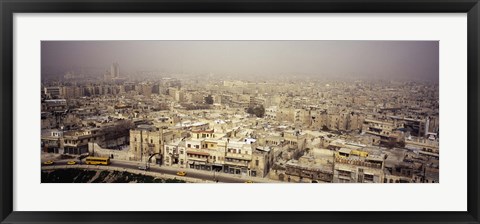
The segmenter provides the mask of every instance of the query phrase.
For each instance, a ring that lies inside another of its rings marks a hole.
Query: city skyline
[[[309,183],[439,183],[440,133],[438,69],[438,42],[374,41],[179,41],[57,42],[42,42],[42,71],[49,62],[64,66],[69,70],[53,78],[42,72],[41,92],[41,137],[40,158],[43,183]],[[76,66],[101,66],[98,70],[87,74],[75,70]],[[342,74],[350,72],[354,75],[349,79]],[[153,65],[165,71],[151,71]],[[403,82],[392,76],[402,76]],[[425,81],[413,81],[419,78]]]
[[[161,74],[172,74],[185,73],[202,75],[214,73],[219,77],[223,75],[250,78],[268,79],[287,78],[293,75],[302,78],[334,78],[338,77],[358,79],[382,79],[423,81],[438,82],[439,56],[438,41],[42,41],[42,77],[54,76],[59,77],[70,71],[91,71],[100,78],[112,62],[118,62],[124,75],[128,76],[140,71],[155,71]]]

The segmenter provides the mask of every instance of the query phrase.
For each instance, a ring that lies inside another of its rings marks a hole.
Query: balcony
[[[252,155],[248,154],[244,154],[230,153],[226,153],[226,158],[229,158],[241,160],[248,160],[248,161],[252,160]]]
[[[189,161],[203,162],[206,163],[208,162],[208,159],[206,158],[189,157],[186,159]]]
[[[247,167],[249,163],[246,161],[241,161],[229,160],[225,160],[224,163],[226,165],[238,166],[242,166]]]
[[[371,168],[380,169],[382,168],[382,161],[378,162],[375,161],[375,162],[359,159],[349,158],[344,158],[336,156],[335,158],[335,162],[337,163],[344,164],[348,164],[358,166],[362,166]],[[372,158],[368,159],[371,160],[372,160]]]
[[[192,155],[205,156],[209,156],[211,155],[207,152],[202,151],[198,150],[192,150],[190,149],[186,151],[187,155]]]
[[[79,145],[80,144],[74,143],[64,143],[64,147],[78,147]]]
[[[43,147],[59,147],[59,143],[57,142],[47,142],[43,144]]]

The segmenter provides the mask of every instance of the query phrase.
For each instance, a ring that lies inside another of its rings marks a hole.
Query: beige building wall
[[[136,161],[147,161],[151,155],[155,154],[163,156],[162,153],[164,144],[173,140],[173,134],[170,132],[164,133],[164,130],[159,128],[152,127],[148,129],[141,129],[139,128],[130,130],[130,154],[129,159]],[[156,162],[157,158],[162,158],[159,156],[153,156],[151,162]]]

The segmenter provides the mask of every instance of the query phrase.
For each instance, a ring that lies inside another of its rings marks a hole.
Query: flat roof
[[[350,154],[352,150],[347,148],[340,148],[342,149],[338,150],[338,152]]]

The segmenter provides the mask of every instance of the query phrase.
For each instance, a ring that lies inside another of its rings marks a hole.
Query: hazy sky
[[[41,45],[42,49],[42,75],[81,69],[108,69],[113,62],[118,62],[120,66],[120,74],[138,71],[160,71],[166,73],[202,73],[250,75],[265,75],[269,76],[277,74],[287,75],[292,74],[325,77],[345,76],[362,78],[369,77],[387,79],[392,78],[401,79],[428,80],[438,82],[439,68],[439,43],[435,41],[43,41]]]

